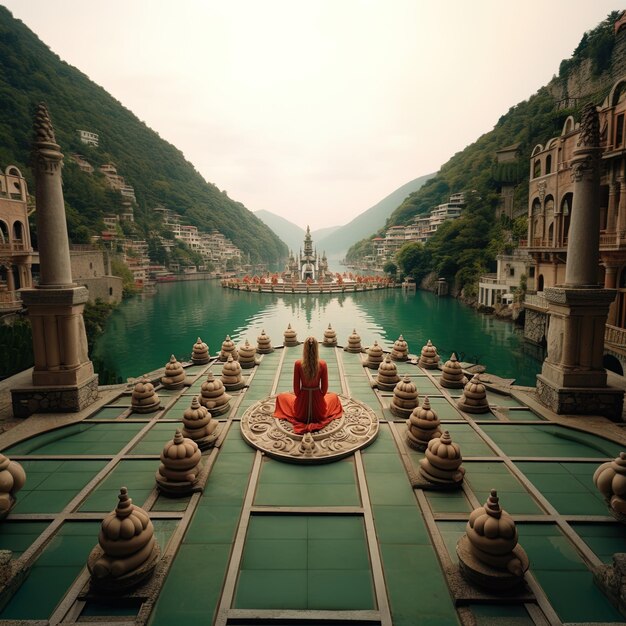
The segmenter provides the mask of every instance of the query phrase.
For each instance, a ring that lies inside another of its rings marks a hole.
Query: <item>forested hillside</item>
[[[287,255],[286,247],[271,230],[242,205],[204,179],[174,146],[162,139],[120,103],[78,70],[65,63],[5,8],[0,6],[0,167],[17,164],[34,190],[29,165],[33,108],[40,101],[46,101],[55,128],[57,140],[66,156],[64,178],[70,236],[76,243],[101,230],[103,214],[121,209],[118,193],[107,190],[101,175],[84,173],[66,157],[73,152],[82,153],[95,168],[104,163],[113,162],[122,176],[135,188],[137,200],[136,220],[140,235],[146,236],[153,222],[152,209],[158,205],[174,210],[204,231],[219,230],[250,256],[252,261],[274,261]],[[99,148],[89,148],[79,141],[77,128],[99,133]]]
[[[495,270],[495,255],[514,246],[525,233],[524,217],[513,224],[507,219],[496,221],[495,214],[500,186],[504,183],[516,184],[515,205],[524,208],[527,204],[530,153],[537,143],[545,144],[550,138],[560,134],[565,120],[571,114],[578,120],[581,107],[591,101],[600,105],[615,80],[626,73],[626,28],[614,35],[614,24],[621,12],[613,12],[593,30],[585,34],[571,58],[561,63],[558,76],[528,99],[514,106],[498,120],[494,128],[444,164],[436,176],[427,181],[422,188],[407,197],[390,216],[385,227],[409,223],[417,215],[426,213],[435,206],[448,200],[451,193],[464,192],[469,203],[461,218],[445,223],[426,244],[407,244],[398,254],[396,260],[401,270],[419,279],[431,271],[453,282],[458,289],[471,286],[482,272]],[[495,151],[519,142],[518,159],[510,163],[496,164]],[[385,229],[354,245],[346,256],[351,262],[372,251],[371,239]]]

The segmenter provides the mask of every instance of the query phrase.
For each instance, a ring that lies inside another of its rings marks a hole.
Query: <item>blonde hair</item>
[[[308,337],[304,342],[302,360],[302,366],[304,377],[308,380],[312,380],[317,376],[319,368],[319,351],[318,342],[315,337]]]

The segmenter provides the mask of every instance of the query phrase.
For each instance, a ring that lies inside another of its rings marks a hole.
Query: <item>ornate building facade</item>
[[[17,289],[32,286],[31,266],[32,262],[32,249],[28,219],[28,192],[26,182],[18,168],[14,166],[8,166],[4,173],[0,173],[0,313],[18,310],[22,307]]]

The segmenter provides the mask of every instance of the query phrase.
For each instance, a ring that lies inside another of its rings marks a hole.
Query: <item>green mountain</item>
[[[572,57],[561,62],[558,75],[527,100],[514,106],[498,120],[494,128],[446,162],[437,174],[404,200],[391,215],[386,226],[408,224],[414,216],[426,213],[438,204],[446,202],[451,193],[466,192],[467,206],[461,218],[445,223],[426,244],[406,244],[396,259],[401,270],[418,278],[432,272],[451,281],[457,289],[474,286],[481,273],[495,270],[495,255],[516,246],[520,237],[525,237],[525,216],[512,223],[505,218],[497,222],[495,215],[501,184],[516,184],[514,200],[516,206],[524,209],[528,203],[529,156],[537,144],[545,145],[550,138],[560,135],[566,118],[571,115],[578,121],[581,108],[588,102],[601,104],[614,82],[626,74],[626,27],[614,32],[614,25],[622,12],[612,13],[594,29],[584,34]],[[375,233],[351,247],[346,256],[351,263],[372,252],[371,239]],[[494,155],[498,149],[519,143],[517,161],[498,165]]]
[[[302,247],[305,235],[305,231],[300,227],[285,218],[266,210],[259,210],[253,214],[269,227],[282,241],[286,243],[289,249],[296,252]]]
[[[403,185],[391,193],[376,204],[359,215],[347,224],[336,229],[331,233],[315,241],[319,250],[325,250],[330,256],[342,256],[351,245],[383,226],[390,215],[409,194],[416,191],[436,174],[433,173],[419,177]]]
[[[21,170],[34,190],[29,164],[34,106],[41,100],[47,103],[56,133],[57,140],[65,154],[80,153],[95,167],[112,161],[119,172],[135,190],[138,206],[135,212],[136,232],[130,234],[148,237],[155,224],[152,208],[160,205],[178,212],[203,231],[218,230],[228,237],[254,261],[273,261],[286,256],[287,250],[283,242],[242,204],[230,198],[213,184],[206,182],[179,150],[161,138],[121,104],[77,69],[65,63],[20,21],[15,19],[6,8],[0,6],[0,165],[16,164]],[[102,228],[102,215],[121,209],[119,194],[108,191],[101,175],[84,173],[65,158],[64,180],[70,237],[75,242],[83,242]],[[99,133],[100,147],[91,149],[80,142],[77,128]]]

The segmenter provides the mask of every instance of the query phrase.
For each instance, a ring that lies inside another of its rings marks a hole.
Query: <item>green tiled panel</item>
[[[532,571],[560,618],[565,622],[620,622],[624,619],[594,583],[592,574],[586,567],[574,547],[555,525],[534,525],[518,523],[519,541],[529,556]]]
[[[443,397],[433,397],[429,396],[429,400],[431,407],[437,414],[440,420],[459,420],[464,418],[450,401]]]
[[[374,608],[374,596],[362,516],[337,516],[255,515],[251,517],[243,554],[235,601],[236,608],[251,608],[343,610]]]
[[[438,560],[431,545],[387,544],[383,543],[381,547],[382,557],[394,626],[414,626],[418,624],[440,624],[453,625],[459,623],[449,591]]]
[[[576,523],[571,526],[583,540],[600,559],[607,564],[612,563],[613,554],[626,552],[626,536],[622,525],[615,523],[589,524]]]
[[[12,557],[17,558],[27,549],[48,526],[48,522],[41,522],[15,521],[3,520],[0,535],[0,550],[8,550],[12,552]]]
[[[380,505],[372,507],[377,536],[381,543],[392,544],[407,544],[430,545],[430,538],[424,520],[417,506],[413,505],[399,506],[392,505],[388,506]]]
[[[458,563],[458,559],[456,553],[456,546],[458,541],[465,532],[466,528],[466,521],[438,521],[437,526],[446,547],[448,553],[451,559],[454,563]]]
[[[69,522],[64,524],[50,542],[32,568],[18,590],[0,613],[0,619],[29,620],[47,620],[85,564],[90,552],[96,544],[100,523],[96,522]],[[35,603],[32,598],[38,598]]]
[[[180,429],[182,425],[169,423],[156,423],[145,433],[138,443],[134,446],[130,452],[133,455],[153,455],[160,456],[166,443],[174,438],[177,429]]]
[[[522,421],[526,420],[531,421],[545,421],[545,419],[537,415],[530,410],[524,409],[520,410],[510,410],[507,415],[510,421]]]
[[[218,603],[222,587],[224,572],[227,566],[230,553],[230,544],[188,545],[183,544],[179,549],[160,594],[150,620],[150,626],[170,626],[174,624],[185,624],[185,626],[205,626],[212,623],[214,613]]]
[[[496,489],[503,499],[501,503],[504,509],[513,514],[541,514],[543,511],[526,489],[508,469],[504,463],[465,462],[464,466],[466,470],[465,479],[465,484],[471,488],[479,502],[485,503],[492,489]]]
[[[278,506],[324,506],[361,505],[356,482],[356,475],[352,459],[346,459],[335,463],[312,466],[289,465],[266,457],[263,463],[255,500],[255,505]]]
[[[128,423],[124,422],[104,424],[83,422],[38,435],[17,444],[4,451],[8,456],[19,454],[76,455],[87,454],[101,454],[112,455],[117,453],[145,424],[141,423]]]
[[[123,406],[109,407],[105,407],[101,409],[93,414],[89,416],[89,419],[114,419],[118,417],[127,410],[130,405],[130,399],[127,405]]]
[[[523,403],[519,402],[519,401],[512,397],[500,394],[489,391],[487,391],[487,399],[489,404],[494,406],[511,407],[524,407]]]
[[[190,406],[193,398],[188,396],[183,396],[178,400],[163,414],[160,417],[164,419],[169,419],[182,420],[183,414]]]
[[[441,426],[443,431],[448,430],[452,438],[453,442],[458,443],[461,449],[462,456],[465,458],[475,456],[495,456],[495,454],[479,435],[472,427],[467,424],[452,423]]]
[[[425,491],[424,493],[433,513],[435,514],[442,513],[467,513],[472,512],[473,508],[462,491],[451,491],[445,492]]]
[[[17,502],[11,513],[53,513],[60,512],[93,477],[106,465],[106,461],[52,461],[28,460],[20,462],[27,475],[27,480],[25,485],[17,495]]]
[[[598,465],[597,463],[535,463],[527,462],[516,464],[520,469],[526,473],[528,478],[542,493],[547,500],[556,508],[559,513],[566,515],[606,515],[606,506],[602,497],[593,484],[592,476]]]
[[[155,486],[155,474],[158,468],[159,460],[121,460],[112,471],[87,498],[79,508],[80,511],[110,511],[116,507],[120,488],[124,486],[128,488],[129,495],[137,506],[142,506],[147,497]]]
[[[617,444],[608,441],[597,436],[560,426],[551,425],[545,426],[502,424],[500,425],[484,425],[483,429],[502,449],[505,453],[511,456],[554,457],[578,457],[601,458],[605,457],[614,458],[619,454],[620,448]]]

